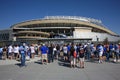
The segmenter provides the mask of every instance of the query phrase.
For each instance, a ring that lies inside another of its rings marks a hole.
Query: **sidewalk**
[[[12,60],[7,59],[5,60],[0,60],[0,65],[5,65],[16,64],[20,63],[20,61]],[[31,62],[37,61],[40,60],[40,57],[36,57],[33,59],[28,60],[30,61],[26,61],[26,63]]]

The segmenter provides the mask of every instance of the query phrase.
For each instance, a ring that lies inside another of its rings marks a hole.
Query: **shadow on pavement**
[[[17,65],[15,66],[21,67],[21,63],[18,63],[14,65]]]
[[[70,68],[70,62],[69,61],[59,60],[58,63],[59,66],[62,66]]]
[[[33,62],[35,63],[43,65],[41,64],[43,63],[39,60],[37,61]]]
[[[70,68],[70,64],[68,63],[62,62],[58,62],[58,65],[61,66],[67,67]]]

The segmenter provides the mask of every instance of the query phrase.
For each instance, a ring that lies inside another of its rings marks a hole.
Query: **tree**
[[[103,44],[109,44],[108,38],[106,37],[103,42]]]

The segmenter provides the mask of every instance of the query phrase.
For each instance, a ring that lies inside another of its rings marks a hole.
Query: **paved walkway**
[[[19,65],[15,64],[20,62],[9,61],[11,62],[4,61],[1,61],[0,63],[0,80],[120,80],[120,63],[106,62],[102,64],[98,64],[97,60],[96,62],[85,62],[85,67],[84,69],[80,69],[79,67],[74,68],[70,68],[70,64],[65,62],[60,61],[56,61],[53,63],[48,64],[46,65],[42,65],[40,61],[39,62],[39,58],[36,57],[36,58],[30,61],[28,61],[27,66],[28,67],[22,67],[22,69]],[[5,63],[1,63],[2,62],[7,62]],[[16,65],[13,65],[14,64]]]

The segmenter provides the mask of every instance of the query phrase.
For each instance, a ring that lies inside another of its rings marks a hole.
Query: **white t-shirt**
[[[104,50],[102,46],[100,46],[99,49],[100,53],[103,53]]]
[[[30,47],[31,53],[35,53],[35,50],[33,46]]]
[[[13,48],[14,47],[10,46],[8,48],[8,53],[12,53],[13,52]]]
[[[67,46],[63,47],[63,51],[66,55],[67,53],[67,47],[65,47]]]
[[[19,47],[17,46],[18,47],[14,47],[13,52],[15,53],[19,53]]]

